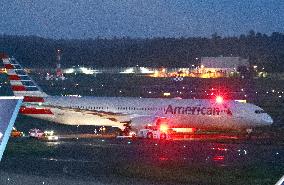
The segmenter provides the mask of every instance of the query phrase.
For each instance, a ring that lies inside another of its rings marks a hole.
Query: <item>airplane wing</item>
[[[15,121],[20,107],[22,102],[23,97],[0,97],[0,161],[1,161],[3,154],[4,151],[9,138]]]
[[[45,105],[41,105],[47,110],[52,110],[55,115],[57,114],[61,116],[61,117],[65,117],[64,122],[68,117],[72,117],[75,114],[81,115],[85,120],[89,118],[91,118],[91,120],[97,120],[94,122],[92,122],[92,125],[96,125],[96,123],[101,126],[104,122],[106,127],[107,126],[112,125],[113,127],[117,127],[123,130],[124,129],[126,124],[130,124],[133,128],[142,128],[146,125],[150,124],[153,125],[160,116],[158,115],[153,115],[135,114],[119,113],[115,113],[110,111],[96,110],[85,110],[77,108],[73,108]],[[69,123],[70,125],[73,120],[70,120]],[[76,124],[77,126],[77,121]]]

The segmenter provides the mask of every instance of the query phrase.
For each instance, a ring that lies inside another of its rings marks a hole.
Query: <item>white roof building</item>
[[[203,68],[213,68],[224,69],[222,68],[229,69],[236,69],[241,66],[249,67],[249,64],[248,59],[243,59],[239,57],[202,57],[201,60],[201,65],[205,67]]]

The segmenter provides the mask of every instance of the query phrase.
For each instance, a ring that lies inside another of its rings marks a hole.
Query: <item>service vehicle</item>
[[[163,140],[172,138],[170,136],[172,132],[168,127],[167,125],[161,125],[153,126],[149,125],[144,128],[145,129],[140,129],[137,134],[138,139],[139,138],[156,139],[161,139]]]
[[[31,129],[30,128],[29,135],[31,138],[35,138],[39,139],[43,137],[44,137],[44,132],[39,129],[35,128]]]
[[[11,137],[15,137],[13,138],[19,137],[23,137],[24,135],[24,133],[18,130],[14,127],[13,128],[11,132]]]
[[[44,136],[42,138],[43,140],[50,141],[56,141],[60,138],[58,136],[54,135],[54,131],[44,131]]]

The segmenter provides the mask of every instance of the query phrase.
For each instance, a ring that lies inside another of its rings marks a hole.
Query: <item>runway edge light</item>
[[[9,138],[15,121],[19,111],[23,98],[24,97],[12,97],[14,96],[8,97],[3,96],[1,97],[0,98],[0,143],[0,162],[7,144]]]

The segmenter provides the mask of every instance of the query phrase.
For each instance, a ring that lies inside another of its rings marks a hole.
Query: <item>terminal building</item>
[[[201,67],[202,73],[221,73],[225,74],[225,76],[229,75],[229,74],[238,72],[238,69],[242,67],[249,68],[249,63],[248,59],[244,59],[239,57],[203,57],[202,56],[200,65]]]

